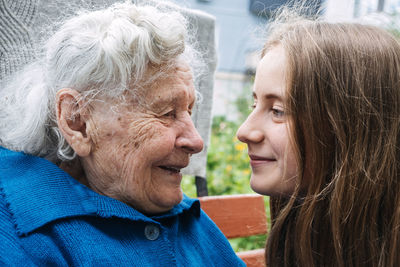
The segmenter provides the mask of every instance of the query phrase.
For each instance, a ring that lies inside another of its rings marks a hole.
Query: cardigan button
[[[158,238],[160,234],[160,230],[158,226],[151,224],[147,225],[146,224],[144,231],[145,236],[147,239],[152,241],[157,239]]]

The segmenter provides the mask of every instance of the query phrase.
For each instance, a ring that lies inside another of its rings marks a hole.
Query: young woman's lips
[[[262,166],[270,163],[276,161],[275,159],[271,158],[264,157],[253,155],[249,155],[250,159],[250,164],[253,168]]]

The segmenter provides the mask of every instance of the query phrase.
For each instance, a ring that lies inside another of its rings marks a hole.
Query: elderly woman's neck
[[[88,185],[85,173],[80,161],[79,158],[76,158],[70,161],[65,161],[60,163],[59,167],[66,172],[72,177],[81,183],[87,186],[89,186]]]

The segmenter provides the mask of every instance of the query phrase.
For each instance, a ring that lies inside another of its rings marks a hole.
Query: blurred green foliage
[[[223,117],[215,117],[213,121],[211,140],[208,153],[207,162],[207,177],[209,194],[212,195],[235,194],[244,193],[251,193],[252,191],[249,185],[249,181],[251,173],[249,166],[249,160],[247,154],[247,148],[246,144],[240,142],[235,135],[239,125],[237,123],[228,121]]]
[[[208,148],[207,167],[207,182],[209,195],[221,195],[244,194],[254,193],[251,189],[249,184],[251,173],[247,151],[247,145],[239,141],[236,137],[236,131],[251,111],[249,107],[252,105],[251,83],[245,88],[234,104],[238,112],[238,120],[233,122],[228,120],[223,116],[213,117],[210,143]],[[236,238],[230,240],[231,244],[235,251],[241,251],[259,248],[263,248],[265,245],[266,235],[260,235],[247,238]],[[188,176],[184,176],[182,183],[183,190],[189,197],[196,197],[196,191],[194,177]],[[269,198],[265,197],[266,210],[268,221],[268,225],[270,225],[269,204]]]

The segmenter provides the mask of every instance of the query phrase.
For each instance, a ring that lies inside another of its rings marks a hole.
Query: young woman
[[[266,247],[267,266],[400,266],[400,58],[400,45],[390,34],[376,27],[352,23],[330,23],[282,15],[271,28],[257,71],[254,87],[254,109],[237,133],[239,140],[247,144],[252,169],[251,186],[258,193],[271,196],[273,223]]]

